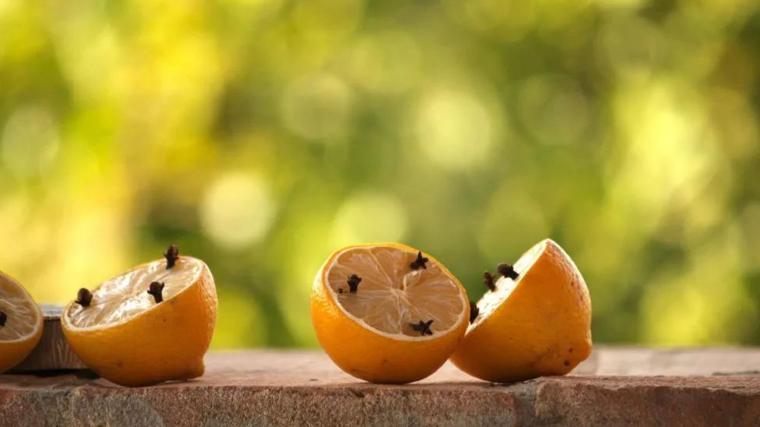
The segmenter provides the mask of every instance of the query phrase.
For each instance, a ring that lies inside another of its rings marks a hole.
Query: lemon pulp
[[[0,327],[0,341],[8,342],[20,340],[30,336],[34,334],[39,326],[39,309],[23,289],[8,277],[0,273],[0,310],[7,315],[5,325]]]
[[[374,246],[347,249],[337,254],[326,275],[328,286],[339,306],[352,318],[379,333],[398,339],[426,339],[444,333],[456,327],[466,312],[466,301],[458,285],[451,279],[450,274],[433,261],[428,261],[423,268],[412,269],[410,265],[417,257],[417,253],[390,247]],[[430,335],[423,335],[411,325],[430,321]],[[355,293],[350,292],[348,281],[353,274],[362,279]]]
[[[90,306],[84,307],[78,304],[73,304],[66,314],[72,326],[79,328],[100,327],[106,327],[129,319],[155,306],[156,302],[153,296],[147,292],[152,282],[159,282],[164,283],[163,294],[164,301],[172,298],[197,281],[204,265],[201,261],[191,257],[181,256],[171,269],[167,269],[165,260],[154,261],[143,265],[131,271],[108,280],[92,292],[93,296]]]

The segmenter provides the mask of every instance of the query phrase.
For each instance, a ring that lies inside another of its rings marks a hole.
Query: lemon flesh
[[[375,383],[400,384],[417,381],[435,372],[452,354],[465,333],[469,317],[469,305],[466,292],[457,278],[431,256],[399,243],[381,243],[351,246],[334,252],[319,270],[312,285],[310,300],[312,321],[319,343],[336,365],[352,376]],[[429,259],[422,264],[417,260],[418,254]],[[358,276],[348,284],[352,275]]]
[[[180,257],[171,269],[167,269],[165,260],[154,261],[132,271],[108,280],[92,292],[93,296],[90,306],[85,307],[78,304],[73,304],[66,313],[71,326],[78,328],[107,327],[118,323],[127,321],[139,314],[156,306],[155,297],[147,292],[152,282],[159,282],[164,284],[163,292],[163,300],[169,300],[197,281],[203,270],[203,263],[188,257]]]
[[[0,311],[6,314],[6,321],[4,326],[0,326],[0,341],[5,342],[18,341],[26,339],[34,335],[40,327],[41,319],[40,309],[27,293],[21,287],[8,277],[0,273]]]
[[[494,291],[486,292],[477,304],[479,315],[471,324],[467,330],[471,330],[475,328],[481,323],[488,319],[494,311],[502,305],[511,295],[523,277],[525,272],[527,272],[546,248],[547,241],[542,241],[535,245],[520,257],[513,267],[514,270],[518,275],[516,279],[503,276],[499,277],[494,283],[495,287]]]
[[[40,308],[22,286],[14,280],[0,272],[0,310],[3,314],[4,323],[0,328],[0,373],[12,368],[25,359],[38,343],[42,335],[43,327],[43,318]]]
[[[460,287],[436,261],[427,261],[424,268],[413,269],[409,266],[417,257],[417,253],[386,246],[351,247],[337,254],[326,275],[328,285],[338,305],[352,318],[366,327],[380,334],[398,339],[429,339],[456,328],[468,311],[467,304]],[[421,321],[426,322],[432,320],[430,331],[432,335],[423,334],[412,327]],[[348,281],[352,274],[362,278],[355,292],[351,293]]]

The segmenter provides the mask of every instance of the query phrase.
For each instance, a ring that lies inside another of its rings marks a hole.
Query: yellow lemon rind
[[[548,239],[538,243],[545,247],[527,270],[518,278],[515,288],[507,298],[487,316],[470,328],[451,358],[452,362],[464,372],[481,379],[493,382],[514,382],[547,375],[565,375],[590,355],[592,346],[591,331],[591,301],[586,283],[574,263],[561,247],[552,240]],[[567,279],[557,281],[558,276]]]
[[[143,386],[170,380],[183,380],[201,376],[205,370],[203,358],[210,344],[216,320],[216,292],[213,277],[207,266],[200,260],[195,261],[202,263],[203,268],[197,279],[176,295],[149,309],[123,320],[101,328],[95,327],[80,328],[72,325],[66,315],[73,303],[66,307],[62,320],[64,335],[74,351],[87,366],[101,376],[117,384],[128,386]]]
[[[426,337],[401,337],[380,331],[355,318],[336,302],[334,292],[326,283],[327,268],[338,255],[350,249],[377,246],[386,246],[414,253],[418,250],[399,243],[380,243],[349,246],[337,251],[325,262],[315,278],[312,288],[311,308],[312,320],[319,343],[334,363],[346,372],[358,378],[375,383],[402,384],[417,381],[430,375],[442,366],[457,346],[464,334],[469,316],[469,305],[465,303],[465,309],[460,320],[446,332]],[[426,254],[434,262],[456,283],[466,302],[466,292],[459,281],[438,261]]]

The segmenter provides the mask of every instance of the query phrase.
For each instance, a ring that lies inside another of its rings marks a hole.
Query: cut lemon
[[[466,293],[457,278],[440,263],[429,255],[402,244],[382,244],[351,246],[332,254],[319,271],[314,281],[311,296],[311,316],[318,340],[331,359],[344,371],[358,378],[377,383],[406,383],[421,379],[435,372],[452,353],[465,332],[469,315],[469,307]]]
[[[554,241],[547,239],[534,246],[519,259],[513,268],[507,265],[500,266],[501,277],[493,283],[489,283],[490,274],[486,273],[487,284],[493,284],[492,289],[477,304],[479,314],[474,319],[461,343],[452,357],[453,363],[465,372],[482,379],[497,382],[517,381],[545,375],[562,375],[568,373],[579,363],[588,357],[592,349],[591,332],[591,301],[585,281],[573,262],[563,249]]]
[[[187,256],[179,256],[173,246],[166,253],[167,259],[150,262],[105,282],[91,292],[86,289],[80,290],[77,300],[66,306],[62,319],[64,333],[73,350],[87,366],[103,377],[118,384],[130,386],[148,385],[168,380],[178,380],[198,377],[204,373],[203,357],[208,348],[214,331],[217,307],[217,299],[214,281],[210,270],[203,261]]]
[[[43,317],[39,307],[28,293],[18,282],[1,272],[0,273],[0,373],[4,372],[21,362],[34,348],[41,338],[43,330]]]

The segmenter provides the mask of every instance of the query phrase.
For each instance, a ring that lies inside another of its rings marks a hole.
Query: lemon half
[[[564,375],[589,356],[592,348],[591,327],[591,301],[587,286],[579,270],[564,250],[554,241],[548,239],[538,243],[524,254],[513,267],[516,278],[502,276],[495,282],[495,290],[487,292],[477,304],[479,314],[474,320],[452,358],[453,363],[465,372],[482,379],[495,382],[506,382],[517,381],[545,375]]]
[[[72,348],[84,363],[104,378],[121,385],[134,386],[154,384],[162,381],[188,379],[202,375],[204,371],[203,358],[212,338],[216,320],[217,300],[214,280],[208,266],[201,260],[186,256],[179,256],[170,269],[166,260],[153,261],[106,281],[90,293],[85,290],[78,300],[69,304],[65,309],[62,318],[63,331]],[[88,296],[82,301],[82,295]]]
[[[347,373],[368,381],[380,383],[404,383],[419,380],[431,374],[441,366],[452,353],[466,330],[469,313],[469,305],[465,290],[455,276],[431,256],[405,245],[393,243],[351,246],[338,251],[330,256],[318,273],[313,284],[311,298],[312,320],[319,342],[332,360]]]

